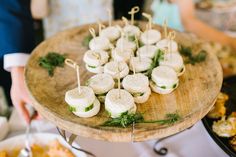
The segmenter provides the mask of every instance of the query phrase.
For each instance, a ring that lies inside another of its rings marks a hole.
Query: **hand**
[[[11,93],[11,97],[13,104],[19,113],[25,120],[28,124],[30,121],[30,114],[26,107],[26,104],[32,104],[30,99],[29,98],[26,87],[24,80],[24,67],[12,67],[11,72],[12,82]]]

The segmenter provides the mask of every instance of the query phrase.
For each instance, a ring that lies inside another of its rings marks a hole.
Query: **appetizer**
[[[164,39],[163,39],[156,43],[157,48],[163,50],[167,49],[165,50],[171,50],[171,52],[178,52],[178,45],[174,40],[166,39],[168,38]]]
[[[227,118],[227,120],[225,116],[222,117],[222,119],[216,122],[214,122],[212,128],[213,130],[218,136],[223,137],[231,137],[236,135],[236,112],[234,112]]]
[[[153,56],[155,56],[158,49],[156,46],[152,45],[145,45],[141,47],[140,47],[137,52],[137,55],[138,53],[140,57],[145,58],[151,58],[151,59],[155,57]]]
[[[138,74],[139,72],[144,73],[149,69],[152,63],[152,59],[148,58],[147,58],[131,57],[129,66],[131,71],[133,71],[135,68],[135,70]]]
[[[140,29],[139,28],[139,27],[132,25],[128,25],[124,26],[123,30],[125,34],[126,34],[131,37],[135,37],[133,36],[139,37],[141,33]]]
[[[112,118],[116,118],[121,116],[123,112],[124,113],[126,112],[131,113],[135,113],[136,111],[136,104],[134,103],[134,99],[130,93],[125,90],[121,89],[111,89],[107,94],[105,100],[105,108],[106,110]]]
[[[218,96],[216,102],[210,111],[207,115],[207,117],[214,119],[217,119],[222,117],[225,116],[226,110],[225,103],[229,98],[230,97],[226,94],[221,92]]]
[[[105,97],[108,91],[114,88],[115,83],[111,75],[105,74],[98,74],[93,76],[87,81],[87,85],[92,88],[97,97],[100,102],[104,103],[105,99]]]
[[[115,61],[119,62],[123,61],[127,63],[129,62],[131,55],[132,57],[133,51],[130,49],[123,49],[116,47],[118,48],[113,49],[112,52],[112,57]]]
[[[128,37],[121,37],[121,38],[117,40],[116,47],[121,49],[124,50],[130,50],[135,51],[136,50],[136,46],[135,42],[129,40]]]
[[[100,36],[98,37],[94,37],[89,43],[89,48],[92,50],[106,50],[110,49],[110,46],[111,44],[108,38]]]
[[[151,93],[151,91],[149,87],[149,82],[148,77],[143,74],[139,73],[131,75],[128,75],[123,79],[122,84],[125,90],[126,90],[134,97],[134,101],[137,103],[143,103],[147,101]]]
[[[182,56],[178,53],[165,53],[164,55],[164,59],[160,60],[159,61],[159,65],[168,66],[174,69],[178,76],[180,76],[185,72],[185,68]]]
[[[106,28],[102,30],[101,29],[101,33],[100,36],[108,39],[112,42],[113,42],[119,38],[121,34],[118,28],[114,26],[110,26]]]
[[[69,106],[70,111],[77,116],[86,118],[95,116],[99,111],[100,109],[100,103],[97,98],[96,98],[92,88],[85,86],[81,86],[81,90],[80,94],[78,88],[73,89],[66,92],[65,96],[65,100],[66,102]]]
[[[172,91],[176,89],[179,83],[179,80],[176,72],[171,68],[167,66],[159,66],[155,68],[154,68],[152,72],[151,77],[150,86],[153,91],[160,94],[168,94],[172,92]]]
[[[84,61],[86,65],[86,69],[90,72],[95,73],[102,73],[103,71],[103,65],[108,62],[109,56],[107,52],[102,50],[88,50],[85,54],[83,58],[83,62]]]
[[[156,44],[160,39],[161,41],[161,34],[158,30],[150,29],[142,33],[140,38],[141,42],[145,45],[149,45]]]
[[[128,76],[129,70],[129,68],[127,64],[123,61],[124,62],[111,61],[109,62],[106,64],[105,63],[104,69],[104,73],[111,75],[114,78],[112,79],[124,78],[127,74]],[[120,72],[120,77],[119,75]]]

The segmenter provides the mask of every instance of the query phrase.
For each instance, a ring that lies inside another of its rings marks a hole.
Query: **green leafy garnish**
[[[131,124],[136,123],[142,122],[144,120],[143,116],[139,113],[131,114],[128,113],[128,111],[126,112],[121,114],[121,116],[117,118],[113,118],[105,122],[102,126],[109,126],[124,127],[124,128],[131,125]]]
[[[135,41],[135,36],[133,35],[128,35],[128,41],[132,42]]]
[[[68,109],[70,112],[76,112],[76,108],[75,107],[69,106]]]
[[[172,87],[173,89],[176,88],[177,84],[174,84]]]
[[[175,123],[181,119],[181,117],[176,113],[172,113],[170,114],[166,114],[166,119],[161,120],[149,121],[145,121],[142,123],[158,123],[162,125],[171,125]]]
[[[46,56],[42,57],[39,58],[39,65],[44,68],[48,71],[49,76],[53,76],[54,72],[54,70],[57,66],[62,67],[64,66],[65,56],[66,55],[62,55],[54,52],[49,52]]]
[[[155,54],[154,59],[153,57],[152,62],[149,69],[146,71],[147,72],[143,74],[147,75],[150,79],[151,77],[152,70],[158,66],[159,66],[159,61],[163,60],[164,58],[164,52],[162,50],[158,49]]]
[[[177,113],[169,114],[166,115],[166,119],[160,120],[149,121],[145,121],[142,114],[138,113],[135,113],[129,114],[128,111],[124,113],[119,117],[117,118],[113,118],[103,123],[102,126],[106,126],[121,127],[125,127],[123,128],[130,126],[134,123],[159,123],[161,125],[171,125],[175,123],[181,119],[181,118]]]
[[[88,65],[88,67],[92,68],[96,68],[96,66],[94,66]]]
[[[197,55],[193,55],[192,52],[192,51],[191,47],[185,47],[181,45],[179,50],[180,54],[181,54],[186,57],[187,57],[187,60],[185,62],[186,64],[190,64],[195,65],[197,63],[199,63],[205,61],[207,54],[205,50],[201,50]]]
[[[162,86],[159,88],[166,89],[166,86]]]
[[[89,35],[85,37],[82,43],[83,46],[88,47],[89,47],[89,43],[92,39],[93,38],[92,35],[89,34]]]
[[[94,105],[92,103],[91,105],[85,108],[85,112],[87,112],[91,110],[92,108],[93,110]]]

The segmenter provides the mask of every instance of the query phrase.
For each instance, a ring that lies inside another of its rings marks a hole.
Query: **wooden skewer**
[[[168,49],[171,54],[171,58],[172,56],[172,43],[176,36],[176,35],[175,31],[171,31],[173,32],[170,32],[168,36],[169,40],[169,42]]]
[[[167,20],[165,18],[163,25],[164,31],[164,35],[166,39],[168,36],[168,30],[167,26],[168,28]]]
[[[133,71],[134,76],[136,73],[135,67],[134,64],[133,58],[131,56],[131,63]]]
[[[121,98],[121,91],[120,93],[121,88],[120,75],[121,70],[120,69],[120,63],[118,61],[118,88],[119,94],[119,98]]]
[[[128,19],[126,17],[122,16],[122,20],[125,24],[126,27],[129,23],[128,24]]]
[[[96,38],[96,33],[94,29],[93,28],[89,28],[89,31],[93,38]]]
[[[99,34],[100,37],[101,33],[101,32],[104,27],[105,29],[105,25],[102,24],[100,20],[98,20],[97,24],[98,22]]]
[[[135,41],[137,48],[138,50],[139,48],[139,42],[137,36],[135,36]],[[141,62],[141,57],[138,51],[136,51],[138,57],[140,62]]]
[[[149,25],[148,24],[149,28],[147,29],[151,29],[152,27],[152,16],[151,15],[146,13],[142,13],[142,15],[148,19]]]
[[[76,70],[77,78],[78,89],[79,95],[81,93],[81,89],[80,78],[79,65],[77,63],[70,59],[66,59],[65,62],[65,64]]]
[[[131,25],[134,25],[134,15],[139,12],[140,8],[137,6],[136,6],[131,9],[132,10],[127,13],[131,15]]]
[[[112,14],[111,9],[107,9],[109,21],[109,26],[113,25],[112,24]]]

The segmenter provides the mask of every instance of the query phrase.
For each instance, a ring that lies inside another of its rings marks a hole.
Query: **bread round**
[[[109,40],[110,39],[108,39],[104,37],[96,37],[92,39],[89,43],[89,48],[92,50],[107,50],[109,49],[111,44]]]
[[[95,94],[102,94],[106,93],[113,88],[114,88],[115,83],[111,75],[107,74],[103,74],[105,73],[101,74],[97,74],[93,76],[89,79],[87,83],[89,87],[91,87],[93,90]]]
[[[150,67],[152,63],[152,59],[148,58],[144,57],[146,58],[132,57],[131,56],[129,67],[132,72],[133,70],[133,65],[135,70],[138,74],[138,72],[142,72],[147,71]]]
[[[154,44],[158,42],[161,38],[161,33],[159,31],[152,29],[148,30],[147,30],[143,33],[141,35],[140,39],[143,44],[148,45]]]
[[[174,69],[178,75],[179,76],[181,74],[183,74],[183,72],[185,68],[184,69],[184,64],[182,56],[178,53],[167,53],[164,55],[164,59],[159,61],[159,64],[164,66],[168,66]]]
[[[158,49],[155,45],[145,45],[141,47],[140,47],[137,52],[137,54],[139,54],[143,59],[145,57],[150,58],[154,58],[154,56],[155,56]]]
[[[134,36],[139,37],[141,33],[140,29],[136,26],[132,25],[126,25],[123,29],[124,33],[130,36]]]
[[[131,56],[133,55],[133,51],[130,49],[126,49],[122,50],[121,48],[115,48],[112,52],[112,56],[115,61],[120,62],[122,61],[127,62],[129,61]]]
[[[146,92],[147,89],[149,85],[149,82],[148,77],[143,74],[139,73],[135,73],[137,74],[129,75],[128,75],[123,79],[122,84],[124,88],[125,89],[131,93],[142,93]]]
[[[176,85],[176,88],[168,88],[164,89],[160,87],[159,87],[152,81],[150,81],[150,86],[153,92],[160,94],[169,94],[175,90],[178,86],[178,82]]]
[[[106,64],[105,63],[104,69],[104,73],[111,75],[113,78],[114,79],[118,79],[119,77],[119,73],[118,73],[120,69],[120,78],[124,78],[127,74],[128,76],[129,70],[128,66],[125,62],[121,62],[111,61],[109,62]]]
[[[162,86],[171,87],[178,82],[178,77],[176,72],[171,68],[167,66],[159,66],[155,68],[154,68],[151,75],[152,80],[156,83],[156,85],[160,86],[160,87]]]
[[[163,39],[156,43],[157,48],[163,50],[164,49],[168,49],[172,51],[173,52],[178,52],[178,44],[173,40],[167,39]]]
[[[101,32],[100,36],[103,37],[107,38],[112,42],[116,40],[120,37],[120,32],[118,28],[114,26],[109,26],[111,27],[104,28]]]
[[[65,100],[67,104],[71,106],[79,109],[83,109],[87,107],[94,102],[95,98],[95,95],[92,89],[92,88],[85,86],[81,86],[81,93],[79,93],[78,88],[73,89],[66,92],[65,96]]]
[[[149,98],[151,94],[151,89],[148,87],[142,96],[134,96],[134,99],[135,103],[145,103]]]
[[[126,50],[129,49],[133,51],[137,50],[136,49],[136,45],[135,42],[127,40],[126,38],[122,38],[118,39],[116,44],[117,48],[124,49]]]
[[[119,89],[111,89],[106,96],[105,101],[105,109],[110,112],[112,118],[116,118],[120,116],[121,114],[134,108],[135,106],[134,100],[131,94],[125,90],[121,89],[120,90],[120,98],[119,95]]]
[[[72,113],[75,114],[75,115],[83,118],[87,118],[92,117],[96,115],[97,115],[100,110],[100,103],[97,98],[96,98],[93,103],[93,108],[90,110],[86,112],[85,109],[83,110],[76,109],[78,110]]]
[[[92,73],[103,73],[104,69],[104,66],[100,66],[94,67],[87,64],[85,66],[88,71]]]
[[[108,62],[109,56],[107,52],[102,50],[89,50],[85,52],[83,59],[83,61],[87,64],[91,66],[100,66]]]

